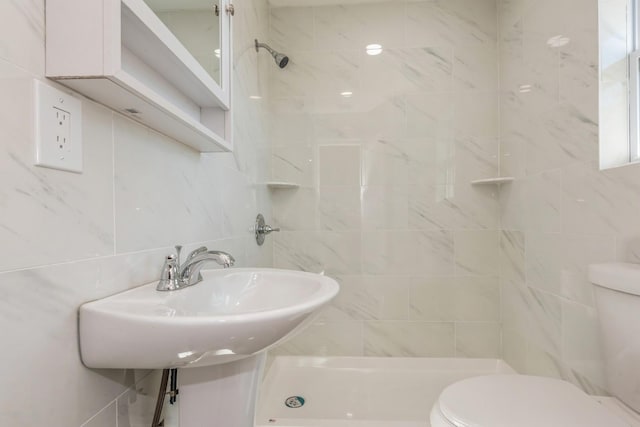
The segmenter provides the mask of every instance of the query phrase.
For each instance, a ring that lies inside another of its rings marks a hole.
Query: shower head
[[[282,68],[286,67],[289,61],[289,57],[285,55],[280,53],[278,53],[274,55],[274,59],[277,65],[281,68]]]
[[[255,48],[258,53],[259,48],[263,48],[267,50],[271,54],[274,59],[276,63],[281,69],[286,67],[289,61],[289,57],[272,49],[271,47],[264,43],[260,43],[256,38],[255,40]]]

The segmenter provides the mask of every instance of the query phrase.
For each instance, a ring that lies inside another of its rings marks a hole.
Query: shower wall
[[[277,354],[395,356],[441,356],[498,357],[501,352],[499,270],[499,207],[496,187],[470,186],[471,180],[495,176],[498,171],[498,66],[495,0],[450,0],[377,3],[339,6],[271,8],[270,43],[292,59],[285,70],[272,66],[269,84],[272,155],[272,179],[300,183],[299,190],[273,190],[273,221],[283,231],[274,235],[274,266],[328,274],[341,282],[341,293],[320,319],[303,334],[273,351]],[[370,56],[365,49],[368,44],[381,44],[382,53]]]
[[[499,0],[500,17],[502,174],[515,176],[516,180],[501,190],[501,274],[503,305],[503,334],[504,356],[513,367],[522,372],[566,378],[589,391],[600,393],[604,387],[597,331],[597,319],[592,288],[587,279],[586,269],[589,263],[617,260],[640,262],[640,210],[640,167],[636,165],[603,171],[598,170],[598,0]]]

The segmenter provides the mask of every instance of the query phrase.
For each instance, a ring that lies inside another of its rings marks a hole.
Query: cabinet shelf
[[[86,96],[201,152],[232,151],[229,90],[223,90],[147,5],[143,0],[105,0],[101,2],[80,2],[73,0],[47,0],[46,17],[47,26],[46,49],[46,76],[81,93]]]

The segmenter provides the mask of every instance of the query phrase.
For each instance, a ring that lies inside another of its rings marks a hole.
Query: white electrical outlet
[[[34,84],[35,100],[35,119],[36,165],[51,168],[76,172],[82,172],[82,165],[81,102],[67,93],[54,88],[36,79]]]

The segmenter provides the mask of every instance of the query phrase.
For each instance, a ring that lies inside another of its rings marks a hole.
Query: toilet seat
[[[442,392],[431,413],[432,427],[564,427],[570,426],[591,427],[629,427],[630,425],[582,391],[568,382],[542,377],[519,375],[491,375],[469,378],[450,385]]]

